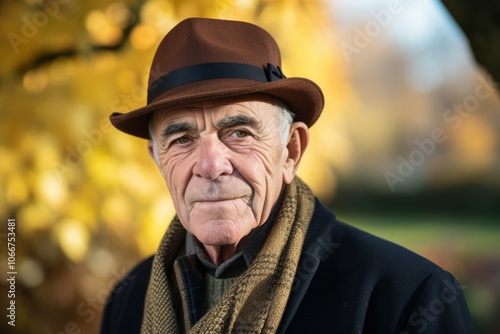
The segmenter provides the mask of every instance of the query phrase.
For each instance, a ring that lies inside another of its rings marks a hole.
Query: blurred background
[[[436,1],[247,0],[185,1],[86,0],[5,0],[0,3],[0,213],[0,278],[2,314],[1,333],[97,333],[105,301],[113,285],[141,259],[153,254],[174,212],[164,181],[146,152],[146,142],[114,130],[107,119],[112,111],[124,112],[145,105],[148,73],[153,54],[162,37],[180,20],[193,16],[235,19],[256,23],[272,33],[281,48],[285,75],[306,77],[318,83],[325,93],[326,107],[318,123],[311,130],[311,143],[298,173],[342,220],[421,253],[455,275],[461,283],[478,333],[498,333],[500,324],[500,105],[497,85],[500,45],[499,23],[492,18],[499,13],[499,6],[492,1],[480,6],[467,1],[452,5]],[[8,326],[5,315],[7,302],[7,219],[16,219],[16,327]]]

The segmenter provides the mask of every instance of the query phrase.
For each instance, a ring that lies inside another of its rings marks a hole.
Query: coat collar
[[[316,198],[315,201],[315,209],[306,236],[301,256],[298,265],[288,302],[282,318],[278,333],[284,333],[288,327],[296,313],[303,298],[321,262],[329,258],[341,244],[334,242],[333,233],[336,217],[334,213],[326,207]]]

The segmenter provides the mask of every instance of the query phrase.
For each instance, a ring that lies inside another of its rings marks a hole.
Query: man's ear
[[[148,152],[151,158],[157,163],[156,158],[154,153],[153,142],[150,138],[147,142],[147,144]]]
[[[291,183],[296,173],[301,159],[307,147],[309,140],[309,130],[306,124],[302,122],[296,122],[291,124],[290,134],[287,146],[287,156],[284,164],[283,175],[283,179],[286,184]]]
[[[147,144],[148,152],[150,156],[158,167],[163,177],[165,177],[165,174],[162,168],[161,167],[159,159],[157,156],[155,156],[154,144],[152,140],[151,139],[147,141]]]

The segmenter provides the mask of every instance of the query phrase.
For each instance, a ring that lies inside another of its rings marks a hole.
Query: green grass
[[[442,244],[453,244],[467,250],[468,256],[493,256],[500,257],[500,220],[495,217],[469,217],[455,218],[438,216],[409,214],[405,216],[385,215],[374,215],[347,213],[339,215],[339,219],[368,232],[401,245],[415,251],[420,249]]]

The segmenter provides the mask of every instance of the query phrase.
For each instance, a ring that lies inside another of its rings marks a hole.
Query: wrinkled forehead
[[[245,106],[249,110],[254,111],[257,117],[262,118],[262,121],[279,114],[271,111],[279,106],[285,106],[281,100],[272,96],[264,94],[247,94],[249,95],[234,97],[222,98],[200,101],[154,112],[150,117],[150,127],[154,124],[163,123],[169,120],[179,117],[183,114],[196,111],[196,110],[219,111],[223,113],[231,112],[231,110],[246,110],[243,108],[231,108],[238,106]],[[265,113],[259,113],[263,108],[267,109]],[[269,113],[270,110],[272,114]]]

